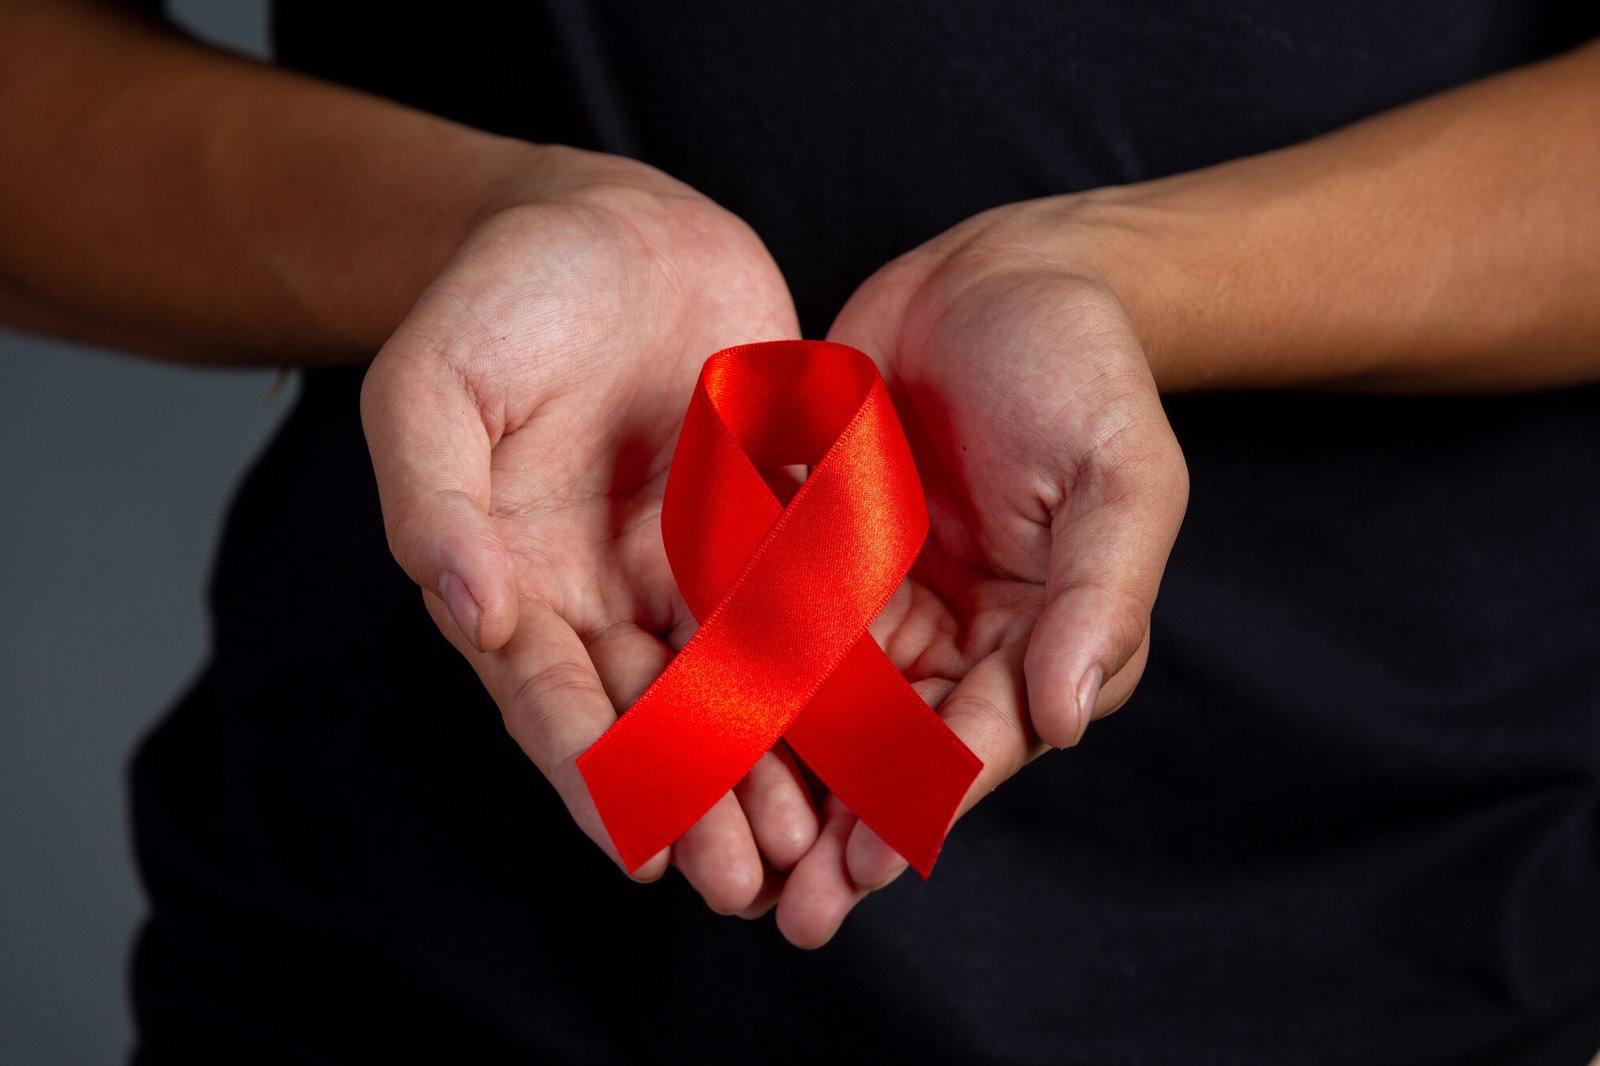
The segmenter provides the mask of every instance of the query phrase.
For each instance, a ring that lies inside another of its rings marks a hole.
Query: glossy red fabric
[[[919,553],[929,523],[920,480],[887,391],[871,360],[853,348],[825,342],[783,341],[726,349],[707,360],[692,398],[670,470],[662,516],[665,547],[680,589],[702,625],[649,690],[577,762],[624,863],[632,870],[680,837],[782,737],[823,783],[923,875],[928,877],[953,815],[982,764],[919,697],[866,631]],[[794,464],[813,469],[787,506],[776,497],[759,471]]]

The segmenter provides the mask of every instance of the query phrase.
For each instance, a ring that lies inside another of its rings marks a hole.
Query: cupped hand
[[[960,808],[963,813],[1048,748],[1075,745],[1092,718],[1108,714],[1128,699],[1146,662],[1151,607],[1187,502],[1187,473],[1135,330],[1116,294],[1093,264],[1104,250],[1078,222],[1074,200],[1055,199],[1011,205],[978,216],[883,268],[860,288],[838,317],[829,338],[861,348],[880,363],[906,428],[928,496],[932,529],[915,567],[872,629],[892,659],[985,765]],[[864,894],[897,878],[907,864],[835,800],[829,799],[818,842],[789,875],[777,905],[777,923],[790,940],[804,947],[825,943]]]
[[[733,343],[796,336],[793,305],[775,265],[754,233],[731,214],[656,170],[615,157],[551,148],[531,151],[526,172],[516,176],[375,359],[363,385],[362,412],[392,553],[420,587],[440,631],[469,659],[501,710],[509,733],[558,790],[577,824],[616,860],[616,853],[574,764],[579,756],[656,677],[696,624],[678,594],[663,551],[658,513],[675,436],[700,365],[709,353]],[[715,910],[732,913],[748,907],[773,873],[795,863],[816,837],[816,817],[792,765],[770,754],[670,849],[670,858]],[[670,859],[665,850],[634,873],[641,881],[660,877]]]

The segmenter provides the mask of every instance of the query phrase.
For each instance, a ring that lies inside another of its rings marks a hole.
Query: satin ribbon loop
[[[661,521],[665,546],[679,589],[702,625],[658,680],[577,762],[614,844],[631,871],[683,834],[782,737],[820,780],[924,876],[929,874],[952,818],[982,764],[923,702],[865,630],[910,568],[927,533],[928,517],[920,480],[887,391],[871,360],[853,348],[825,342],[781,341],[726,349],[707,360],[691,400],[668,477]],[[786,505],[771,490],[761,470],[799,465],[812,471]]]

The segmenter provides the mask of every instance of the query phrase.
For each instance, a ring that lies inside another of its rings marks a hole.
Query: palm
[[[696,291],[717,286],[716,278],[686,279],[687,293],[661,273],[632,283],[636,291],[619,300],[629,279],[604,276],[620,263],[584,263],[585,288],[559,320],[526,328],[520,338],[512,332],[536,298],[540,279],[530,279],[529,291],[506,293],[504,305],[480,313],[492,330],[504,323],[510,351],[544,355],[509,359],[492,387],[505,398],[508,416],[490,454],[490,516],[514,563],[518,596],[545,601],[579,633],[595,633],[622,621],[661,635],[680,630],[687,618],[665,564],[658,519],[674,438],[701,360],[718,346],[782,315],[784,305],[705,308]]]
[[[1158,405],[1151,404],[1137,342],[1114,303],[1053,278],[1021,281],[1015,277],[949,292],[934,278],[903,308],[887,305],[895,320],[854,323],[872,335],[898,338],[883,359],[929,495],[930,534],[912,577],[905,614],[891,632],[912,675],[960,680],[983,658],[1030,637],[1044,610],[1052,566],[1094,549],[1105,524],[1119,521],[1120,484],[1107,474],[1107,437],[1159,439],[1166,434]],[[1107,415],[1115,418],[1114,433],[1106,430]]]

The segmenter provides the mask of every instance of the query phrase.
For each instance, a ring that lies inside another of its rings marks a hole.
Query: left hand
[[[861,287],[839,315],[829,338],[860,348],[878,361],[899,409],[927,491],[931,522],[928,541],[904,584],[871,628],[891,658],[985,765],[960,807],[963,813],[1048,748],[1076,745],[1090,720],[1110,713],[1128,700],[1147,660],[1151,606],[1187,503],[1188,476],[1139,340],[1118,295],[1093,265],[1107,246],[1081,221],[1075,200],[1063,197],[1011,205],[981,214],[884,267]],[[829,798],[821,836],[784,883],[777,905],[778,926],[791,942],[809,948],[827,942],[856,902],[901,874],[907,864],[835,799]]]

